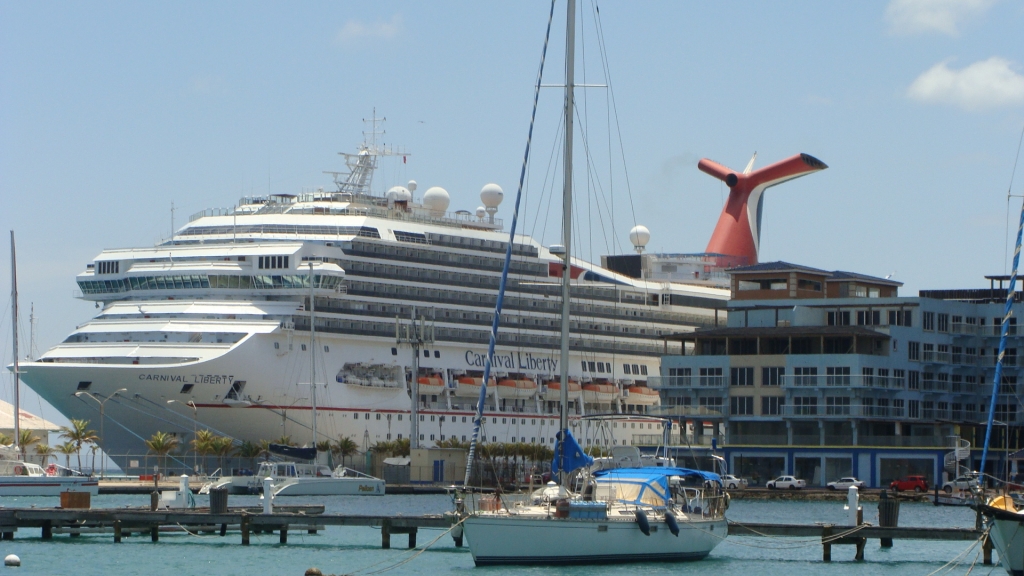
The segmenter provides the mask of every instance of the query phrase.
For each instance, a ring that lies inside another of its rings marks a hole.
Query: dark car
[[[912,490],[918,493],[928,491],[928,483],[924,476],[914,475],[912,476],[908,476],[902,479],[895,480],[890,484],[890,488],[895,491],[908,491]]]

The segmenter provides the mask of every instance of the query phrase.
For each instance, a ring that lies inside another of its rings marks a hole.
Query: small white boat
[[[989,534],[998,553],[1000,563],[1010,576],[1024,576],[1024,510],[1019,510],[1010,496],[1004,494],[990,498],[986,504],[979,506],[980,511],[986,518],[989,529]]]
[[[98,480],[84,476],[63,476],[58,474],[55,466],[53,474],[49,474],[41,466],[17,459],[8,459],[4,453],[0,458],[0,496],[58,496],[63,492],[88,492],[93,495],[98,494]]]
[[[385,484],[383,480],[346,467],[340,466],[332,472],[329,467],[323,465],[288,462],[263,462],[254,477],[248,477],[249,491],[253,493],[263,492],[263,479],[268,477],[272,478],[272,490],[275,497],[284,496],[385,495]]]

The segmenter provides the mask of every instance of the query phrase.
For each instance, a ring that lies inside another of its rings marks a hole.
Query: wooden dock
[[[286,544],[289,530],[304,530],[311,534],[330,526],[360,526],[380,528],[383,548],[391,548],[391,534],[408,534],[408,548],[415,548],[417,532],[419,528],[448,529],[459,521],[454,515],[429,515],[407,516],[310,514],[305,511],[278,511],[268,514],[247,509],[233,509],[221,514],[198,510],[99,509],[15,508],[0,510],[0,539],[11,540],[18,529],[39,528],[43,540],[52,539],[54,533],[76,536],[85,533],[112,533],[115,544],[132,534],[149,535],[153,542],[157,542],[161,532],[173,529],[226,535],[228,531],[241,531],[241,545],[250,545],[250,534],[279,534],[281,544]],[[453,535],[457,547],[462,545],[461,531],[457,537]]]
[[[798,525],[786,524],[742,523],[730,522],[728,535],[733,536],[776,537],[812,537],[821,539],[823,550],[823,561],[831,562],[831,549],[833,545],[856,545],[855,560],[863,560],[865,543],[869,539],[914,540],[975,541],[983,538],[983,561],[985,565],[992,565],[992,544],[983,530],[960,528],[903,527],[886,527],[863,524],[856,526],[847,526],[827,524]]]

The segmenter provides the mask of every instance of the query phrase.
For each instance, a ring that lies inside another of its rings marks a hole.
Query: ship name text
[[[164,382],[175,382],[197,384],[232,384],[234,381],[234,375],[228,375],[193,374],[187,375],[160,374],[139,374],[138,379],[143,381]]]
[[[516,353],[501,354],[495,353],[492,357],[492,367],[497,369],[510,370],[535,371],[547,373],[553,373],[557,371],[558,360],[537,356],[531,353],[516,352]],[[486,360],[486,355],[467,350],[465,354],[465,361],[469,366],[485,368]]]

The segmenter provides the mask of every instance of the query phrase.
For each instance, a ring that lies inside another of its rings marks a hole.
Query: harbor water
[[[280,545],[278,534],[252,534],[250,547],[241,546],[240,533],[191,535],[183,532],[161,533],[159,542],[152,543],[148,534],[136,534],[115,545],[112,534],[85,534],[75,538],[56,533],[51,541],[42,541],[39,529],[21,529],[12,541],[0,541],[0,555],[17,554],[22,562],[18,575],[82,575],[143,574],[147,576],[181,576],[195,574],[244,576],[287,575],[302,576],[307,568],[316,566],[325,574],[546,574],[626,575],[638,573],[638,565],[603,565],[580,567],[519,567],[475,568],[468,547],[456,548],[450,536],[439,530],[420,530],[416,543],[426,551],[406,550],[407,538],[404,534],[393,535],[391,550],[382,550],[380,530],[361,527],[330,527],[312,536],[303,531],[290,531],[287,545]],[[926,575],[941,569],[942,573],[966,574],[974,563],[974,574],[1004,574],[1002,568],[982,566],[980,544],[966,553],[973,543],[897,540],[891,549],[880,549],[877,539],[868,541],[864,562],[853,562],[854,546],[833,546],[832,564],[821,563],[822,548],[817,538],[730,537],[718,546],[706,560],[690,563],[644,564],[643,574],[755,574],[759,576],[784,576],[827,573],[831,576],[862,576],[879,574]],[[333,514],[394,514],[413,515],[439,513],[452,509],[450,499],[444,495],[391,495],[380,497],[283,498],[281,504],[322,504]],[[841,502],[748,501],[734,500],[728,514],[730,521],[758,523],[804,523],[825,522],[843,526],[847,516]],[[904,502],[900,514],[900,526],[974,527],[975,515],[971,509]],[[94,508],[138,507],[148,505],[149,496],[96,496],[92,503]],[[0,498],[0,507],[48,507],[57,505],[56,498]],[[255,496],[230,496],[231,506],[261,506]],[[877,503],[863,502],[864,520],[877,525]],[[208,497],[198,496],[197,505],[206,506]]]

